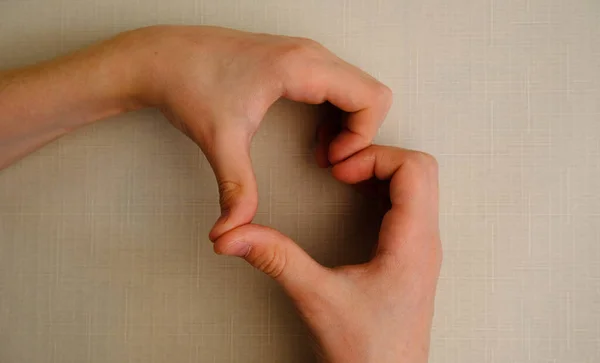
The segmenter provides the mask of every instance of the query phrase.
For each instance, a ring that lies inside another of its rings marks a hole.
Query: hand
[[[251,140],[268,108],[280,97],[312,104],[318,104],[328,101],[350,114],[341,133],[332,141],[328,151],[328,158],[331,163],[338,162],[370,145],[391,104],[391,91],[372,77],[340,59],[317,43],[307,39],[249,33],[222,28],[202,27],[156,26],[137,30],[119,35],[113,42],[130,60],[130,69],[125,72],[133,80],[135,97],[141,105],[160,107],[173,124],[198,144],[206,155],[216,175],[219,187],[222,214],[209,235],[214,240],[230,229],[251,222],[257,207],[257,189],[249,153]]]
[[[371,146],[332,167],[333,176],[342,182],[354,184],[374,178],[389,181],[389,199],[391,207],[383,219],[374,258],[366,264],[328,269],[318,264],[290,239],[274,230],[263,226],[250,224],[236,228],[220,237],[214,245],[216,253],[242,257],[255,267],[277,280],[291,298],[319,343],[323,360],[330,363],[374,362],[381,363],[421,363],[427,361],[435,292],[440,270],[442,253],[438,225],[438,179],[437,164],[431,156],[418,152],[384,146]]]

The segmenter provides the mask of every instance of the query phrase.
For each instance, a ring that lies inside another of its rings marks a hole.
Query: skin
[[[374,257],[369,263],[330,269],[319,265],[289,238],[268,227],[251,224],[239,227],[225,234],[215,242],[214,248],[217,253],[241,257],[280,283],[297,307],[301,315],[316,338],[324,362],[362,363],[367,362],[427,362],[436,287],[440,271],[442,253],[438,224],[438,173],[435,158],[423,153],[397,148],[373,145],[333,166],[332,175],[343,183],[356,184],[373,178],[388,182],[390,208],[384,216]]]
[[[0,168],[4,168],[47,143],[79,127],[107,117],[146,107],[158,107],[171,123],[198,144],[213,167],[219,189],[222,214],[209,234],[217,253],[241,257],[279,282],[292,299],[320,345],[320,356],[327,362],[425,362],[427,358],[435,292],[441,261],[441,249],[438,230],[437,167],[434,159],[424,153],[370,144],[392,103],[391,90],[372,77],[337,57],[319,44],[308,39],[249,33],[212,27],[156,26],[130,31],[70,55],[28,67],[0,72]],[[329,102],[348,113],[342,125],[325,125],[318,131],[317,162],[324,167],[331,166],[333,177],[354,185],[374,178],[385,182],[384,194],[391,207],[383,219],[376,256],[368,264],[328,269],[319,265],[287,237],[270,228],[251,224],[257,208],[257,188],[249,153],[251,140],[268,108],[280,97],[312,104]]]

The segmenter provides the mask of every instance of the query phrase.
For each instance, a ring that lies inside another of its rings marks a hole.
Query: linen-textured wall
[[[354,0],[310,1],[173,0],[167,1],[101,0],[94,1],[0,0],[0,68],[10,68],[59,55],[124,30],[151,24],[208,24],[314,38],[342,57],[371,73],[393,89],[395,101],[377,142],[424,150],[437,156],[441,171],[441,225],[445,254],[434,322],[431,361],[435,363],[492,362],[600,362],[600,27],[600,3],[595,0]],[[5,363],[72,362],[305,362],[313,360],[305,330],[277,285],[238,260],[214,255],[206,233],[218,215],[217,192],[212,172],[197,147],[150,109],[108,120],[72,133],[0,173],[0,361]],[[356,261],[375,234],[365,201],[314,165],[311,154],[313,131],[321,109],[282,101],[269,111],[252,149],[260,193],[258,220],[290,235],[322,263],[333,264]]]

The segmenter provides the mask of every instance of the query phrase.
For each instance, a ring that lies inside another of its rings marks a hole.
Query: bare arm
[[[5,168],[13,162],[53,140],[80,126],[139,107],[133,100],[133,90],[129,87],[131,83],[126,74],[125,64],[110,43],[103,43],[68,56],[24,68],[0,72],[0,169]]]

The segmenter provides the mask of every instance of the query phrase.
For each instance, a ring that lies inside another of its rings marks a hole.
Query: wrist
[[[113,98],[118,99],[125,110],[133,110],[146,107],[159,107],[166,102],[164,95],[166,85],[164,80],[165,74],[171,65],[162,61],[164,51],[160,51],[162,39],[159,26],[154,26],[128,31],[120,34],[100,45],[104,52],[107,66],[113,76],[112,84]]]
[[[91,99],[98,101],[104,115],[98,117],[103,118],[147,107],[141,100],[142,87],[135,59],[131,55],[126,48],[122,47],[119,35],[117,37],[101,43],[83,51],[81,55],[75,54],[73,58],[78,65],[73,65],[74,70],[81,66],[83,74],[87,74],[89,79],[88,86],[90,90]]]

